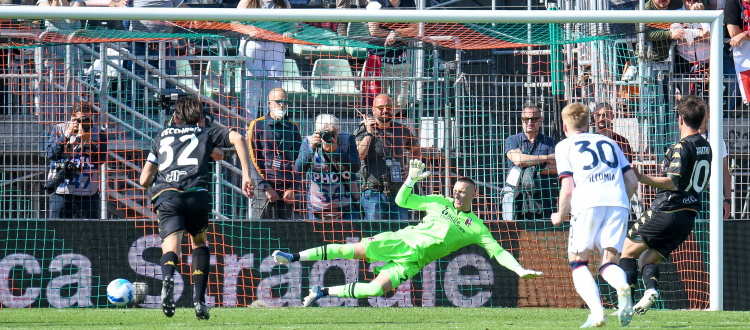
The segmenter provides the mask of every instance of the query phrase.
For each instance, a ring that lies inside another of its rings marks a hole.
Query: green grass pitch
[[[178,309],[174,317],[166,318],[159,309],[114,309],[46,309],[42,308],[24,309],[0,309],[0,328],[106,328],[110,329],[191,328],[205,327],[231,329],[239,328],[348,329],[396,328],[411,329],[498,329],[515,328],[538,329],[577,328],[585,321],[588,310],[578,309],[478,308],[357,308],[339,307],[325,308],[211,308],[211,319],[207,321],[196,320],[192,309]],[[692,328],[696,329],[711,328],[737,329],[750,327],[750,312],[720,312],[673,310],[652,310],[645,315],[635,316],[629,328]],[[620,328],[616,317],[609,315],[607,327]]]

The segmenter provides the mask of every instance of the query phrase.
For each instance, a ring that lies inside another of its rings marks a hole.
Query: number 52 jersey
[[[701,134],[696,133],[685,137],[668,148],[662,162],[662,175],[671,178],[675,185],[675,190],[657,189],[656,197],[652,204],[652,209],[667,211],[690,210],[700,213],[701,207],[701,201],[700,194],[706,187],[710,177],[712,151],[708,141]]]
[[[200,127],[189,125],[173,125],[162,130],[154,140],[147,161],[158,165],[158,171],[157,176],[149,192],[151,199],[155,199],[161,193],[167,190],[188,191],[206,190],[210,181],[209,163],[211,154],[215,147],[231,147],[232,145],[229,139],[229,131],[223,128],[214,126]]]
[[[567,177],[573,177],[574,187],[571,202],[571,214],[575,215],[588,208],[602,206],[612,206],[629,208],[630,204],[628,199],[623,177],[623,173],[631,169],[630,164],[617,143],[604,135],[582,132],[570,136],[557,144],[555,155],[557,171],[560,179]]]

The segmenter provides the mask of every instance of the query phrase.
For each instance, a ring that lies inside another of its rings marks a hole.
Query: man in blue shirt
[[[557,188],[554,149],[555,144],[553,139],[540,133],[543,120],[542,112],[538,107],[529,105],[524,107],[521,113],[522,132],[508,137],[505,142],[505,153],[509,163],[509,169],[506,181],[506,190],[512,190],[514,200],[513,204],[514,216],[504,215],[504,219],[523,220],[536,220],[547,219],[551,215],[555,201]],[[510,208],[504,208],[504,212],[509,212]]]

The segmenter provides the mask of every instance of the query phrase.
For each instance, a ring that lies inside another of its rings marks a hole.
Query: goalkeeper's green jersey
[[[481,220],[472,212],[463,212],[456,209],[453,205],[453,199],[438,195],[420,196],[412,193],[412,188],[403,185],[396,197],[395,201],[400,206],[412,209],[426,211],[426,215],[419,224],[407,227],[396,232],[404,241],[408,245],[416,250],[419,255],[419,263],[422,267],[467,245],[477,244],[483,247],[492,259],[504,251]]]

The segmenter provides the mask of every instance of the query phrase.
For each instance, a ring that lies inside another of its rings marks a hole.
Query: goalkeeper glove
[[[424,163],[417,159],[414,159],[409,162],[409,170],[406,184],[411,187],[412,187],[415,182],[422,179],[426,178],[430,175],[430,171],[424,171],[425,167]]]
[[[543,273],[541,272],[523,268],[523,266],[519,265],[514,268],[514,272],[520,277],[524,279],[529,279],[543,276]]]

